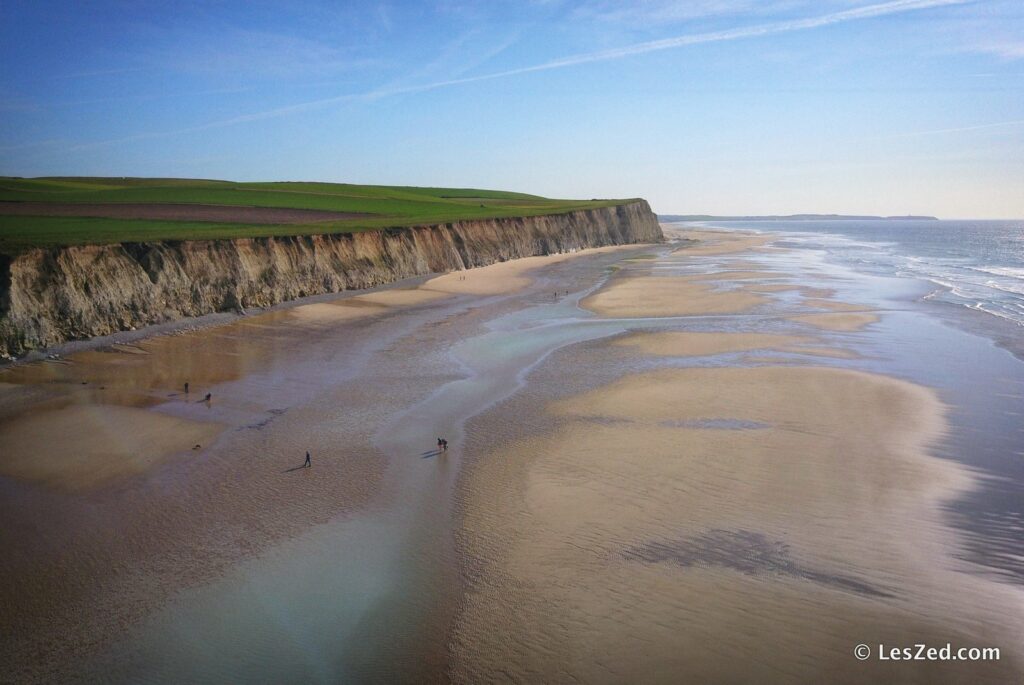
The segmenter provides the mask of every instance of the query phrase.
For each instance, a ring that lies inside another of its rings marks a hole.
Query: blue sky
[[[0,175],[128,175],[462,186],[510,189],[557,197],[645,197],[662,213],[932,213],[947,217],[1024,217],[1024,4],[1018,0],[693,0],[685,3],[656,0],[365,2],[209,2],[129,0],[62,3],[0,1]]]

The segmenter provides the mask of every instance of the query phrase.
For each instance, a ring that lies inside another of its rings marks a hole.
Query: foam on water
[[[1024,327],[1024,221],[943,221],[881,220],[876,221],[822,221],[730,222],[703,224],[709,227],[739,228],[779,234],[779,245],[821,250],[831,260],[874,275],[892,275],[923,279],[940,287],[928,299],[978,311]]]

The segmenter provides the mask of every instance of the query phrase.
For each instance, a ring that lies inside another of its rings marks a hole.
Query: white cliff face
[[[0,354],[9,356],[75,339],[81,339],[178,319],[245,307],[263,307],[303,296],[371,287],[422,274],[487,265],[498,261],[599,246],[662,241],[663,237],[657,219],[645,201],[616,206],[547,216],[504,218],[341,234],[205,241],[175,241],[36,249],[0,264],[0,343]]]

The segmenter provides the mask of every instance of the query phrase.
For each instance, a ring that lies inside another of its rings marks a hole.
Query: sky
[[[0,176],[74,175],[192,177],[238,180],[297,180],[506,189],[564,198],[645,197],[659,213],[756,214],[816,213],[933,214],[945,218],[1024,218],[1024,3],[1019,0],[532,0],[382,2],[129,0],[74,2],[0,0]]]

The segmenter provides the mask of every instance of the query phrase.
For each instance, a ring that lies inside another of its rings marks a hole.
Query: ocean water
[[[778,245],[824,250],[829,259],[870,274],[916,277],[932,283],[935,288],[926,299],[978,311],[1024,328],[1024,220],[833,220],[829,221],[795,221],[709,222],[701,225],[781,234],[786,239]],[[1018,334],[1024,340],[1024,330],[1005,329],[1005,335]]]

